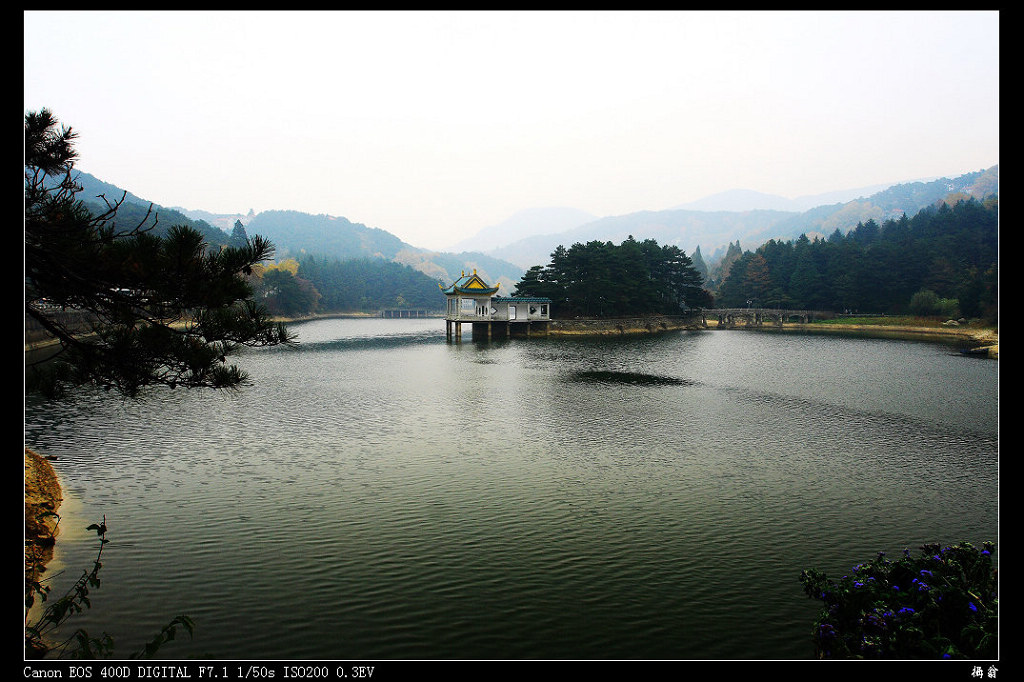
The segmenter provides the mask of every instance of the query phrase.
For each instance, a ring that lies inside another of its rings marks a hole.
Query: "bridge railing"
[[[816,319],[829,319],[835,317],[836,313],[829,311],[798,309],[770,308],[717,308],[703,310],[704,317],[717,317],[720,324],[733,325],[740,319],[744,320],[746,324],[760,325],[766,321],[771,321],[780,326],[786,321],[796,319],[803,323],[809,322]]]
[[[382,318],[418,318],[437,317],[441,315],[441,311],[422,308],[391,308],[387,309],[379,309],[378,316]]]
[[[775,315],[779,314],[792,315],[806,315],[821,319],[834,317],[838,314],[832,311],[799,309],[771,308],[744,308],[724,308],[704,309],[704,313],[708,315],[731,314],[766,314]]]

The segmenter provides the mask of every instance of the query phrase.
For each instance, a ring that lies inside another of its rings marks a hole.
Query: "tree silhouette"
[[[292,343],[294,339],[283,325],[272,322],[263,308],[252,301],[247,276],[254,265],[273,256],[273,244],[255,235],[240,245],[213,250],[191,226],[173,226],[164,237],[152,234],[151,209],[144,220],[125,227],[116,220],[121,201],[104,200],[108,210],[96,216],[75,196],[81,189],[73,179],[76,134],[45,109],[25,115],[25,313],[58,342],[60,351],[44,363],[27,367],[26,386],[54,396],[70,385],[94,384],[134,397],[148,386],[231,388],[247,382],[249,376],[225,359],[243,347]]]

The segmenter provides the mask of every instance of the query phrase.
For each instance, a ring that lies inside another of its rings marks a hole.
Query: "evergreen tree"
[[[162,238],[140,223],[125,228],[116,222],[120,202],[108,203],[108,211],[94,216],[75,195],[80,189],[73,180],[75,134],[45,109],[25,115],[25,317],[36,322],[60,343],[60,352],[44,366],[27,368],[28,386],[54,395],[70,384],[95,384],[134,397],[149,385],[227,388],[244,384],[249,377],[235,365],[226,365],[226,358],[243,347],[291,343],[294,339],[283,326],[270,322],[264,308],[253,303],[247,277],[253,266],[273,255],[273,245],[258,236],[247,240],[245,244],[218,250],[208,249],[201,235],[191,227],[175,226]]]
[[[270,269],[263,273],[262,280],[262,288],[266,306],[272,313],[283,316],[295,316],[314,312],[321,297],[318,291],[309,281],[299,277],[284,269]]]
[[[409,266],[381,259],[353,259],[344,261],[307,253],[301,260],[295,273],[296,284],[310,289],[302,298],[303,305],[312,306],[304,310],[295,309],[295,313],[310,312],[314,309],[336,312],[368,311],[391,307],[420,307],[439,311],[444,305],[444,298],[439,290],[437,281]],[[263,292],[269,295],[271,291],[267,289]]]
[[[735,258],[729,267],[728,272],[721,284],[717,296],[720,306],[732,308],[746,306],[746,302],[752,295],[746,290],[745,281],[748,265],[754,254],[750,251]]]
[[[788,293],[793,305],[799,308],[808,309],[820,309],[826,307],[824,280],[818,269],[813,256],[809,251],[805,251],[799,256],[788,286]]]
[[[543,267],[539,265],[535,265],[525,272],[517,285],[513,295],[521,297],[542,297],[542,292],[544,288],[543,275]]]
[[[855,241],[862,245],[866,246],[875,242],[879,237],[881,231],[879,226],[872,218],[865,222],[859,223],[852,232],[851,235]]]
[[[597,240],[585,244],[577,243],[567,249],[560,245],[552,254],[551,261],[546,267],[534,266],[525,273],[516,288],[516,296],[542,296],[552,299],[554,313],[564,317],[581,316],[591,317],[628,316],[647,314],[678,314],[686,308],[706,307],[711,301],[711,296],[703,287],[702,277],[686,254],[675,245],[661,246],[652,238],[639,242],[630,236],[619,245]]]
[[[804,234],[790,245],[770,240],[755,252],[737,256],[738,244],[730,244],[725,260],[732,260],[718,284],[717,295],[723,307],[737,307],[767,291],[767,303],[801,307],[872,313],[898,313],[907,311],[913,294],[923,288],[936,292],[949,311],[956,301],[964,315],[996,318],[998,307],[998,200],[992,196],[983,201],[971,199],[924,209],[912,218],[902,214],[899,219],[886,221],[880,226],[871,219],[861,223],[845,237],[837,228],[826,240],[809,240]]]
[[[763,304],[766,299],[771,288],[771,278],[767,263],[763,255],[756,252],[747,265],[743,283],[746,294],[750,305],[757,306]]]
[[[699,246],[697,246],[692,257],[692,263],[694,268],[700,274],[702,285],[708,281],[709,274],[709,270],[707,265],[703,259]]]
[[[234,224],[232,233],[230,239],[230,245],[236,247],[243,247],[249,240],[248,236],[244,227],[240,220],[236,220]]]

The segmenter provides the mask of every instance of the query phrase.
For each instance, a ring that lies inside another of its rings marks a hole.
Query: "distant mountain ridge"
[[[834,191],[822,194],[801,196],[792,199],[747,189],[735,189],[714,194],[695,201],[673,207],[669,210],[730,211],[770,210],[803,212],[819,206],[845,202],[864,197],[889,188],[890,184],[878,184],[856,189]]]
[[[790,200],[748,190],[727,191],[673,209],[642,211],[618,216],[596,217],[577,209],[563,207],[526,209],[456,245],[465,250],[454,253],[432,251],[412,246],[386,230],[351,222],[347,218],[283,210],[244,214],[217,214],[194,209],[156,207],[162,228],[182,222],[195,226],[211,244],[225,244],[234,221],[241,221],[249,234],[260,234],[275,243],[278,259],[309,254],[344,260],[355,258],[380,258],[404,264],[441,281],[451,282],[464,271],[477,270],[487,281],[499,283],[510,292],[528,267],[547,263],[556,246],[597,240],[619,243],[631,235],[638,239],[655,239],[659,244],[675,245],[692,255],[699,246],[707,263],[712,264],[735,241],[750,250],[771,239],[793,240],[803,234],[826,237],[837,229],[845,233],[870,218],[878,222],[916,212],[949,196],[985,196],[998,193],[998,166],[955,177],[841,191]],[[97,193],[115,201],[125,195],[125,206],[137,212],[151,203],[81,171],[77,176],[84,189],[79,197],[95,202]],[[838,201],[796,211],[809,203],[833,199]]]
[[[379,258],[407,265],[447,284],[458,278],[463,270],[478,269],[481,275],[490,282],[501,282],[509,289],[519,278],[522,272],[518,267],[493,256],[474,252],[440,253],[412,246],[386,230],[352,222],[345,218],[321,214],[315,215],[294,211],[275,210],[258,213],[246,225],[247,232],[269,238],[278,247],[278,258],[293,257],[297,259],[306,253],[345,260],[356,258]]]
[[[197,219],[187,215],[179,209],[164,208],[153,205],[153,215],[145,215],[152,203],[112,184],[103,181],[88,173],[76,170],[72,176],[81,189],[75,197],[87,205],[94,214],[103,214],[108,206],[124,200],[117,214],[117,223],[126,229],[144,224],[153,228],[155,234],[162,234],[172,226],[184,224],[192,227],[200,233],[208,243],[219,245],[227,244],[229,235],[201,219]]]
[[[520,210],[507,219],[495,225],[484,228],[471,237],[463,240],[450,247],[450,251],[490,251],[515,241],[539,235],[558,233],[566,231],[599,218],[585,211],[568,207],[542,207]]]
[[[690,255],[699,246],[709,263],[717,259],[734,242],[741,242],[744,249],[752,249],[771,239],[790,240],[804,234],[824,237],[838,229],[845,233],[871,218],[879,222],[905,214],[913,215],[923,208],[953,195],[982,197],[998,193],[998,165],[956,177],[891,185],[868,195],[863,194],[868,188],[831,193],[795,200],[744,190],[723,193],[685,205],[691,207],[652,211],[643,211],[597,219],[561,233],[532,236],[492,250],[487,253],[525,268],[546,264],[554,248],[595,240],[619,242],[631,235],[638,239],[652,238],[663,244],[676,245]],[[845,197],[856,193],[857,198],[819,205],[801,211],[748,207],[770,205],[796,205],[823,198]],[[746,210],[696,210],[692,206],[719,207],[730,198],[745,206]]]
[[[279,261],[293,256],[296,260],[307,254],[342,260],[361,258],[379,258],[409,266],[434,278],[449,283],[459,277],[462,271],[476,269],[490,282],[499,283],[509,292],[522,275],[522,268],[480,252],[440,253],[412,246],[386,230],[352,222],[345,218],[321,214],[317,215],[289,210],[276,210],[244,214],[217,214],[197,209],[169,208],[153,204],[153,210],[158,218],[158,232],[177,224],[187,224],[198,230],[210,244],[225,245],[236,220],[242,222],[248,234],[258,234],[269,239],[276,247],[275,256]],[[141,216],[153,203],[77,169],[76,178],[82,189],[77,198],[98,209],[103,210],[101,194],[111,201],[125,200],[117,218],[127,224]]]

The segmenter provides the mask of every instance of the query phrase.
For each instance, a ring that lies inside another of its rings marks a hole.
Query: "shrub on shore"
[[[888,560],[882,552],[872,561],[854,566],[851,573],[837,581],[814,569],[803,571],[801,581],[807,596],[824,602],[825,608],[815,623],[813,638],[817,658],[919,659],[931,658],[985,659],[998,657],[998,601],[996,572],[992,566],[993,543],[985,543],[980,551],[968,542],[950,546],[930,544],[922,546],[920,556],[912,557],[908,549],[898,561]]]

